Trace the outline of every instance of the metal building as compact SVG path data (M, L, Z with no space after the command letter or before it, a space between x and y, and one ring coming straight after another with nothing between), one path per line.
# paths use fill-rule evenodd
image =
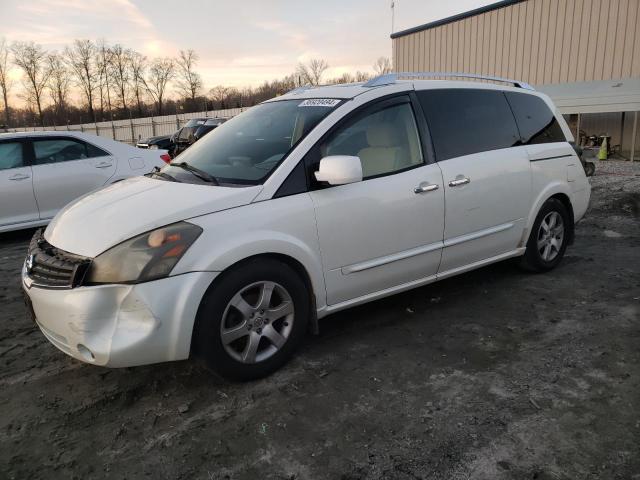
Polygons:
M640 160L640 127L638 119L640 107L640 0L505 0L481 8L392 34L394 71L431 71L479 73L523 80L551 96L571 126L577 141L587 142L590 135L609 135L619 155L625 158Z

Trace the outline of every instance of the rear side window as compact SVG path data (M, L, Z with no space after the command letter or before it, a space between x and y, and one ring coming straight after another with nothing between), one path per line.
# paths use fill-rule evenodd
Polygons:
M95 146L90 143L86 143L87 151L87 156L90 158L106 156L107 156L111 155L109 153Z
M563 142L567 140L557 120L543 99L533 95L509 92L505 94L512 109L521 135L523 144L535 144L557 142Z
M21 142L2 142L0 145L0 170L16 168L24 166L23 145Z
M416 92L428 122L436 155L438 161L465 155L511 147L520 144L520 136L511 110L503 92L494 90L466 89L435 89Z

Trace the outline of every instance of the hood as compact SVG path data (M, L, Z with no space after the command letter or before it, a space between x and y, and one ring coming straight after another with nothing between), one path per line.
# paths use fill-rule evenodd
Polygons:
M94 257L113 246L134 236L159 227L198 216L249 204L262 189L262 185L236 188L172 182L142 177L133 177L88 194L76 200L60 211L46 229L45 238L52 245L68 252L84 256Z

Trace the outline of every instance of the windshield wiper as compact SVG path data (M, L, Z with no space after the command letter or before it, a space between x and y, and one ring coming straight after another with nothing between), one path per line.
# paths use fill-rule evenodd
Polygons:
M152 168L154 169L149 173L144 176L150 176L154 175L165 179L169 181L175 182L179 182L176 178L164 172L160 171L160 168L156 166L156 167Z
M171 163L168 165L182 168L190 172L195 176L203 180L215 185L219 185L219 181L213 176L208 173L193 166L184 161L176 163Z

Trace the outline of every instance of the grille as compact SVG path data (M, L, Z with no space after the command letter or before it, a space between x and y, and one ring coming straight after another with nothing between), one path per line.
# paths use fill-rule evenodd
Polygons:
M90 263L90 259L69 253L52 246L45 240L42 234L42 230L38 230L35 234L30 243L26 267L27 267L27 274L34 284L45 287L58 288L72 288L78 285L81 281Z

